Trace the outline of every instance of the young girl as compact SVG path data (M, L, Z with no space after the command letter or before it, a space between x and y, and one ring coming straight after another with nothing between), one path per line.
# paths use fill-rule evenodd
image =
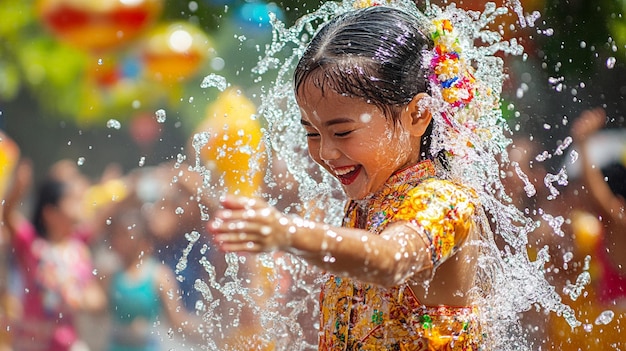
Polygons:
M211 226L216 241L223 250L258 252L280 250L295 254L332 273L325 280L321 296L320 350L474 350L481 344L481 330L475 313L472 290L476 283L478 247L471 242L479 238L477 213L479 205L474 192L461 184L436 177L436 168L444 168L430 151L433 70L444 70L443 65L425 65L424 55L433 52L434 44L413 15L390 7L376 6L346 13L333 19L318 32L309 45L295 70L295 92L311 158L338 179L349 199L342 228L282 214L258 199L227 197ZM461 106L471 101L472 95L463 93L464 86L451 83L457 90L444 91L445 102ZM458 83L471 84L471 72L450 56L450 73L455 73ZM440 22L442 34L449 33L448 22Z
M17 206L30 185L32 170L29 162L23 160L17 167L11 191L4 204L4 223L14 249L18 264L21 270L24 287L22 320L15 326L14 348L18 350L41 350L56 351L79 350L86 346L79 339L75 317L81 311L96 312L105 306L106 298L93 273L93 265L90 250L86 243L77 237L77 227L82 207L82 190L73 183L51 177L45 179L38 187L32 223L24 218Z
M159 350L163 347L159 338L164 339L169 336L156 336L160 321L169 322L174 330L182 330L185 337L192 343L200 341L201 337L196 329L200 323L199 318L186 310L177 296L179 290L174 272L166 265L158 262L152 251L153 241L142 205L134 196L130 196L111 210L108 231L111 247L119 259L120 266L103 280L109 299L109 311L111 319L111 334L107 351L148 351Z

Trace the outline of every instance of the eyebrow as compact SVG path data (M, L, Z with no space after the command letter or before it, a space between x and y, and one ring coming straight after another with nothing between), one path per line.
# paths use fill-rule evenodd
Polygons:
M337 124L346 123L352 123L355 121L349 118L337 118L331 120L324 123L324 126L329 126ZM303 126L307 126L312 127L311 123L305 120L301 119L301 123Z

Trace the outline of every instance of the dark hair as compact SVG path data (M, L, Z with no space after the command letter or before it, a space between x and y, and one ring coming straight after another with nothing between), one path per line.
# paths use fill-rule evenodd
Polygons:
M607 183L614 194L626 198L626 167L620 163L614 162L605 166L601 169L603 174L607 179Z
M49 206L59 206L67 191L67 185L59 180L47 178L38 186L37 197L33 214L33 223L38 235L43 238L47 238L48 235L46 225L43 216L44 209Z
M422 65L422 51L432 48L432 42L420 31L415 17L400 10L381 6L377 6L346 13L333 19L319 31L310 43L295 69L294 78L296 95L304 82L311 78L316 87L323 89L327 87L338 93L360 98L370 101L386 112L390 106L401 106L407 104L417 93L428 91L428 71Z
M331 20L314 36L297 65L294 74L294 88L297 96L305 82L309 81L324 92L326 88L332 89L335 93L363 99L377 106L389 118L396 121L402 107L411 101L414 96L421 92L429 92L428 83L429 69L422 66L422 51L433 48L433 42L419 29L416 17L401 10L383 6L376 6L346 13ZM425 135L431 135L429 129Z

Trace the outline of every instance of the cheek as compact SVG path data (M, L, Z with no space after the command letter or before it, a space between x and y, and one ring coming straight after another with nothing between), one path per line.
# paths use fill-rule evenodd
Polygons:
M394 171L406 162L409 152L406 146L411 144L410 138L405 134L407 133L396 134L386 131L381 137L371 141L368 145L363 144L363 150L377 167L378 170L386 172Z
M307 147L309 155L315 162L321 165L323 164L323 163L320 156L319 148L319 144L320 143L316 142L307 141Z

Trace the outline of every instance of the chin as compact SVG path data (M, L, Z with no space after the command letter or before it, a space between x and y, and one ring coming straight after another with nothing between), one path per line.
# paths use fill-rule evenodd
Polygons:
M362 200L366 198L369 194L369 193L362 191L351 191L345 187L343 187L344 192L349 199L354 200Z

